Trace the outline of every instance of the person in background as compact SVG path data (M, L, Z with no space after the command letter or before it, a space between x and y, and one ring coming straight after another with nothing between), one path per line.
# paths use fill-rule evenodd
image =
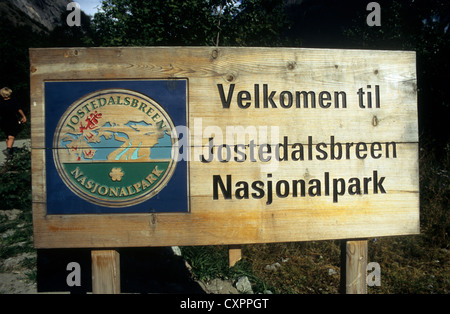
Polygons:
M20 130L19 126L27 121L26 117L23 111L21 106L11 97L12 91L9 87L5 87L0 90L0 126L1 130L5 133L6 139L6 150L3 151L7 157L7 158L11 158L13 153L13 147L15 139L17 135Z

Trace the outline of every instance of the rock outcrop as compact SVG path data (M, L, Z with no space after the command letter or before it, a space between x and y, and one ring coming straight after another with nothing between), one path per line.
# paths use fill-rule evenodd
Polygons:
M3 19L5 19L15 26L24 25L30 25L34 31L50 31L64 22L62 16L67 10L67 4L73 1L69 0L0 0L0 13Z

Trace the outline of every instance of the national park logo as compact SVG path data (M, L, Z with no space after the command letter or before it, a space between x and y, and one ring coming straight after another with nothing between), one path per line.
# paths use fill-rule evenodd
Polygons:
M144 202L159 193L167 184L175 170L178 151L175 146L177 138L171 134L175 128L171 118L161 105L147 96L130 90L113 88L97 91L87 95L70 105L59 121L54 135L53 146L53 157L59 175L70 190L80 197L94 204L114 208L131 206Z

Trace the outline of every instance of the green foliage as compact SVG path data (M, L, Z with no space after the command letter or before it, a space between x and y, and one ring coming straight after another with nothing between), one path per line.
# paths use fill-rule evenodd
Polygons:
M289 27L291 23L287 18L285 7L285 1L275 0L242 0L234 15L227 19L222 28L222 33L224 37L224 45L239 46L279 46L288 45L288 39L282 35Z
M214 246L209 247L207 246L200 246L198 247L183 247L181 248L183 256L188 262L191 265L193 274L197 279L204 280L210 280L219 277L225 277L228 272L227 256L227 252L226 247Z
M268 289L267 284L253 273L251 264L248 260L244 259L236 263L236 265L230 268L228 262L228 246L198 246L194 247L181 247L183 257L189 264L192 268L192 272L195 278L194 279L207 281L217 278L224 279L228 279L235 282L239 277L247 276L252 284L253 288L252 288L255 293L261 292L261 293Z
M36 34L31 28L26 26L12 27L3 18L0 22L0 32L1 36L0 45L0 71L2 74L0 77L0 88L7 86L13 90L13 95L22 106L27 117L29 117L30 110L29 109L29 64L28 51L29 47L39 46L44 37L44 34ZM28 125L21 136L29 137L30 131Z
M31 168L30 151L25 147L16 150L12 159L0 168L0 197L1 201L0 209L4 210L13 209L31 209Z
M34 253L33 242L32 212L31 207L31 174L30 151L25 147L17 149L12 159L0 167L0 199L2 199L0 210L20 209L20 213L16 219L10 220L5 216L0 216L0 253L0 260L6 260L7 258L16 256L22 253ZM27 273L28 278L33 281L36 277L36 269L35 271L36 258L25 258L21 265L26 269L31 269L31 273Z
M449 240L450 228L450 142L444 148L444 154L439 153L440 149L435 140L424 140L421 145L420 154L420 180L421 202L420 214L421 226L421 231L424 235L426 241L431 245L448 249L450 248Z
M152 1L126 0L104 0L101 7L102 11L96 14L93 21L96 34L94 40L97 45L108 46L141 46L164 45L211 45L217 30L218 18L216 7L218 1L198 0L177 1L157 0Z
M31 222L24 223L23 219L19 219L22 223L20 228L17 227L18 224L17 221L12 224L9 224L9 229L17 229L11 236L3 238L0 244L0 259L3 260L9 258L7 257L15 256L22 253L27 253L34 252L32 237L32 227Z
M165 45L172 46L176 45L209 46L217 44L217 35L219 31L219 44L224 45L236 45L243 46L262 45L267 46L280 45L279 35L282 30L288 26L284 12L284 2L280 0L246 0L242 1L228 0L194 0L178 1L156 0L143 2L138 0L103 0L101 11L96 14L93 21L95 32L94 44L104 46L142 46Z

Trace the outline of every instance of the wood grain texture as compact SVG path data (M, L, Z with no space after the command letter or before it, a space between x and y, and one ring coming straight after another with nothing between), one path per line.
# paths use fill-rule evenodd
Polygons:
M120 294L121 289L120 284L120 256L118 252L114 250L91 250L92 276L92 292L95 294Z
M33 210L35 246L39 248L76 247L109 247L237 244L359 238L412 234L419 233L418 133L415 52L324 49L258 48L219 48L217 55L212 47L143 47L139 48L102 48L30 49L31 85ZM46 162L46 151L53 148L45 146L45 104L44 85L45 81L166 79L183 78L188 79L190 156L189 168L190 214L46 215ZM235 130L255 128L259 137L264 128L277 131L273 144L283 143L285 135L289 145L302 144L305 151L303 160L253 162L248 158L242 162L215 160L209 163L199 162L199 155L208 153L208 139L213 136L216 153L221 140L232 148L238 139L236 135L226 138L227 127ZM295 108L295 98L290 108L282 108L280 96L285 90L284 97L295 96L297 91L313 91L316 95L316 108ZM323 92L345 91L347 108L320 108L318 95ZM353 143L350 159L331 160L331 136L339 143ZM262 199L252 197L251 183L259 181L267 185L269 178L273 184L273 202L267 205L267 191ZM375 86L379 86L380 108L360 108L358 89L371 90L375 107ZM225 182L227 174L232 178L232 199L225 199L219 188L218 199L213 199L215 174ZM334 203L332 190L325 196L325 173L329 174L329 189L333 187L333 179L344 179L347 192ZM370 157L370 148L373 143L383 144L396 142L396 156ZM363 189L363 177L371 178L366 194L349 195L350 178L359 178ZM245 181L249 186L249 198L237 199L235 183ZM293 180L304 180L307 185L305 196L294 196L292 185ZM283 180L291 185L289 193L282 197L276 197L276 183ZM223 108L218 83L222 86L226 98L233 83L234 87L229 108ZM265 84L268 94L274 91L274 102L278 108L263 108ZM385 177L382 185L387 193L374 193L374 170L379 178ZM310 180L321 180L321 195L308 193ZM355 151L358 142L368 145L366 158L358 158ZM250 98L248 108L240 108L237 99L239 93ZM319 161L317 147L327 144L328 157ZM308 148L313 148L313 159L308 159ZM243 143L249 148L248 136ZM265 142L259 141L255 151ZM255 105L259 96L260 108Z
M229 258L229 267L233 267L236 263L242 259L242 249L240 245L231 245L233 246L229 246L228 250Z
M367 294L366 270L368 261L368 240L357 240L347 241L343 240L341 244L341 292L347 294Z

